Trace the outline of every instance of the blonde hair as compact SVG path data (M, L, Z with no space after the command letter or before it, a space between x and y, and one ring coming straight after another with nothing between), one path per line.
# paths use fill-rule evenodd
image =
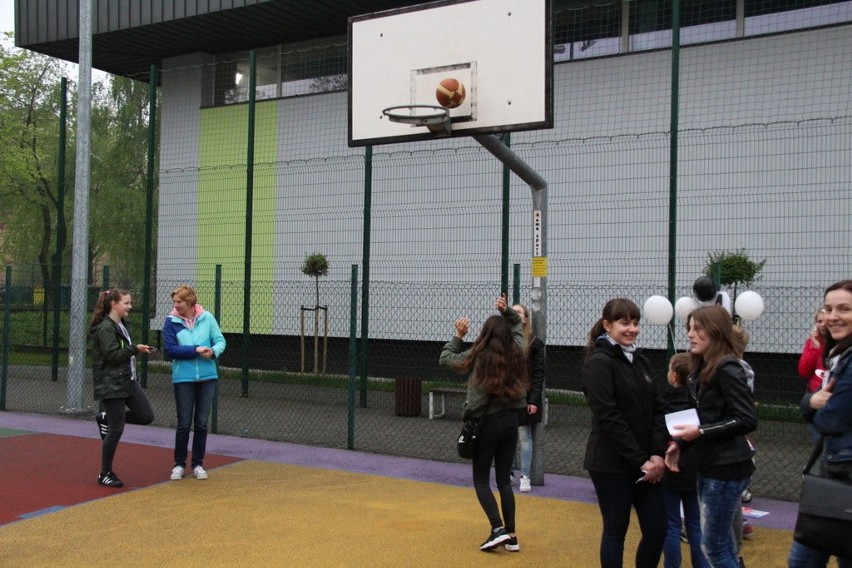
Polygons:
M186 302L193 307L197 302L197 296L195 290L191 286L187 285L181 285L176 288L171 292L170 296L173 300L177 296L181 300Z

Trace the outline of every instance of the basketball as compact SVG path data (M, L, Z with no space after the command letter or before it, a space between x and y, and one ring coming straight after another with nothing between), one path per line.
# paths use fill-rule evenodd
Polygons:
M465 98L465 87L461 82L454 78L444 78L438 85L436 89L436 98L438 103L442 106L450 109L455 108L462 104Z

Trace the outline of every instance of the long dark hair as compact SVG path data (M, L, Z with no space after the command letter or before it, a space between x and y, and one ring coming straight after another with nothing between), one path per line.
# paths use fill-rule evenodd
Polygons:
M700 307L692 311L687 318L686 325L687 332L692 321L695 329L705 334L710 341L710 346L704 354L698 355L691 355L693 369L701 369L697 377L702 383L710 382L723 359L728 356L737 357L737 346L741 344L734 336L733 326L730 314L722 307L718 305Z
M529 386L526 358L522 347L515 342L511 326L504 316L494 315L486 320L466 359L460 366L460 371L467 372L474 370L474 382L484 391L493 396L513 399L524 396Z
M852 347L852 334L851 334L839 341L833 339L830 333L826 333L823 356L827 360L829 353L840 354ZM852 293L852 280L844 280L835 283L826 288L824 296L833 291L842 290Z
M128 291L120 289L110 289L100 293L97 300L90 323L90 329L101 323L111 310L112 303L119 301L125 296L129 295Z
M604 306L601 317L597 320L589 332L587 344L584 355L584 363L588 361L593 351L598 338L605 333L604 322L615 322L623 319L639 321L641 316L641 312L638 306L631 300L624 298L616 298L608 301Z

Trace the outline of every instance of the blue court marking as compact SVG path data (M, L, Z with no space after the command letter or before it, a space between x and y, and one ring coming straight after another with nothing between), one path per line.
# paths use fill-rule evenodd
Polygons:
M22 519L28 519L55 512L62 510L67 507L63 506L54 506L36 511L29 513L17 516Z

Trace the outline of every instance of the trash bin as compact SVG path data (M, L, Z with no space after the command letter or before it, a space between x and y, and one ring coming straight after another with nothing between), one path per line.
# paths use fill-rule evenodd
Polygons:
M394 403L395 412L396 416L417 417L421 416L422 393L422 379L398 378L395 379L394 396Z

